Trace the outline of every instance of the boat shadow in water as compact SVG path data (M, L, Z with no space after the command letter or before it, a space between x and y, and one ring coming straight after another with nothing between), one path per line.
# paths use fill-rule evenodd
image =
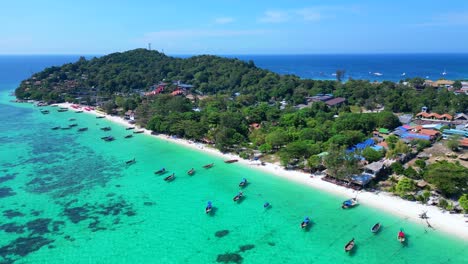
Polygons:
M346 253L350 254L348 255L352 257L353 256L356 254L359 247L356 243L353 247L354 248L350 251Z
M313 228L311 227L315 224L314 223L311 219L309 223L309 224L303 228L302 229L303 231L308 232Z
M207 214L212 217L214 217L215 216L217 211L218 211L218 208L213 206L211 209L212 210L208 213Z

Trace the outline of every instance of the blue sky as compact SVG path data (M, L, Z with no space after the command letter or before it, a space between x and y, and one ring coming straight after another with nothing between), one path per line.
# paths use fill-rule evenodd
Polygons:
M79 0L16 0L2 1L0 12L0 54L103 54L143 47L152 42L152 48L171 54L311 54L334 53L397 53L468 52L468 0L393 0L389 1L371 0L291 0L287 1L265 0L163 0Z

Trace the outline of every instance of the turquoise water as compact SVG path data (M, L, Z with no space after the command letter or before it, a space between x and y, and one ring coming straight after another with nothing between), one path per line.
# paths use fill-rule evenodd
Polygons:
M0 104L0 263L216 263L229 260L233 263L463 263L468 256L465 250L468 243L398 217L361 205L351 210L341 210L340 204L344 197L338 197L236 164L225 164L220 158L139 133L130 139L123 139L129 132L120 126L84 113L78 114L71 111L59 113L56 108L48 107L51 113L45 116L33 105L9 103L7 93L1 92ZM251 183L244 189L245 199L238 204L231 199L239 190L238 183L245 176ZM166 182L153 172L163 167L177 176L173 182ZM408 234L408 242L404 247L395 239L400 227ZM352 237L356 240L355 250L349 255L342 248ZM313 224L309 230L303 230L298 226L305 216L310 216ZM213 215L206 215L204 209L207 201L212 201L216 209ZM381 222L383 226L379 234L371 235L370 228L376 222ZM69 130L50 130L55 126L65 127L72 123L79 125ZM116 137L114 142L104 142L99 138L108 135ZM136 164L127 166L124 161L136 158ZM188 176L186 172L192 167L196 169L194 176ZM202 169L203 164L216 163L211 169ZM262 206L268 200L273 206L266 210ZM106 132L99 129L109 125L113 130ZM88 131L76 132L79 127L88 127Z

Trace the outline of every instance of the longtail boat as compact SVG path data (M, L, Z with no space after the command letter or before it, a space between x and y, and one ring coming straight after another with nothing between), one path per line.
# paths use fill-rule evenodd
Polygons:
M355 245L354 238L348 242L345 246L345 248L344 246L345 252L349 252L353 249Z
M372 234L373 233L377 233L379 230L381 226L381 225L380 223L376 223L371 229Z
M213 167L214 165L214 163L209 163L211 164L207 164L202 167L206 169Z
M164 182L165 181L169 182L174 180L175 178L175 173L172 174L164 178Z

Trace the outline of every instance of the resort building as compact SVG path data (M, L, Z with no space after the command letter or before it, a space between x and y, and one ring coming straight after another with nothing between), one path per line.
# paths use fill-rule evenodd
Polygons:
M443 114L441 115L437 113L433 113L421 112L417 114L416 113L416 118L419 119L437 120L442 121L450 121L454 118L451 115L447 114Z

